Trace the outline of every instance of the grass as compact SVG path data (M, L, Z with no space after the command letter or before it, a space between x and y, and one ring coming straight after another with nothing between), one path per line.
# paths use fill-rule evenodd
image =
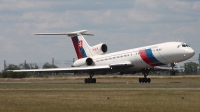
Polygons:
M151 77L153 82L149 84L138 84L138 77L125 76L121 77L115 76L108 76L104 77L98 75L96 84L84 84L82 80L86 77L61 77L39 78L15 79L0 79L0 112L91 112L120 112L124 111L133 112L171 112L175 111L188 112L200 112L199 104L200 106L200 91L198 90L159 90L103 90L103 88L113 88L117 89L130 88L200 88L200 76L175 76L159 77L153 76ZM22 82L34 82L34 84L24 83ZM71 90L67 90L67 88L72 88ZM19 82L21 83L14 83Z
M139 112L170 112L175 111L190 112L188 111L195 112L200 112L199 104L200 105L199 99L200 100L200 91L90 91L92 90L84 91L44 91L40 90L34 91L24 91L1 91L0 98L1 98L0 103L0 111L9 112L67 112L87 112L91 111L100 112L116 112L129 111L134 112L132 111Z

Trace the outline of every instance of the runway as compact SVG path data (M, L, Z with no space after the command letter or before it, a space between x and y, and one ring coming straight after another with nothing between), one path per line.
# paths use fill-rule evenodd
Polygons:
M94 91L149 91L154 90L159 91L157 90L168 91L178 91L176 90L185 91L200 91L200 83L195 82L181 82L155 83L146 83L126 82L99 82L95 84L86 84L82 82L0 82L0 91L89 91L87 90Z
M178 91L176 90L181 91L200 91L200 88L119 88L121 89L117 88L95 88L87 89L89 88L77 89L62 88L60 89L48 89L44 88L42 89L0 89L0 91L149 91L153 90L157 91L161 90L162 91Z
M139 83L137 77L123 77L125 78L117 77L110 78L108 77L98 77L97 83L93 83L87 84L84 83L84 78L64 77L55 78L36 78L16 79L12 79L8 78L6 79L0 78L0 93L1 100L0 102L2 111L5 111L7 109L23 109L24 111L36 109L35 111L41 110L50 111L54 108L54 111L68 111L71 106L73 111L81 111L89 106L93 111L102 109L102 107L108 110L117 108L116 111L159 111L167 110L172 111L185 111L183 110L192 111L199 111L200 89L200 77L166 77L162 78L158 77L153 77L151 83ZM140 110L144 108L149 107L148 109ZM167 105L166 109L162 108ZM101 110L105 112L105 109ZM132 110L129 108L133 108ZM191 107L193 108L186 108ZM155 110L148 110L153 109Z

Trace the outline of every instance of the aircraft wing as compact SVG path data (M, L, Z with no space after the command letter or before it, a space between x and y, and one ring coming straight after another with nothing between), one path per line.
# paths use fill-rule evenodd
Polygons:
M102 70L110 69L110 66L106 65L104 66L93 66L81 67L77 67L63 68L57 68L43 69L31 69L17 70L10 70L8 71L19 72L61 72L70 73L74 73L76 71L89 71L100 70L104 69Z
M70 73L88 73L94 71L95 73L98 72L113 70L116 71L119 69L121 69L128 68L134 66L130 63L132 62L119 62L121 63L116 63L108 65L94 66L78 67L61 68L57 68L43 69L32 69L16 70L9 70L7 71L20 72L57 72L61 73L59 72Z
M168 70L172 70L172 68L173 67L166 67L156 66L155 65L154 70L166 70L164 71ZM183 70L185 68L173 68L175 70Z

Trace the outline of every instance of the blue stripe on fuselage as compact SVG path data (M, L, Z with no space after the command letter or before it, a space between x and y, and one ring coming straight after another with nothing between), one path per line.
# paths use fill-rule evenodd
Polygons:
M164 64L157 60L153 54L151 49L146 49L145 51L148 58L153 62L155 63L153 64L160 65L164 65Z

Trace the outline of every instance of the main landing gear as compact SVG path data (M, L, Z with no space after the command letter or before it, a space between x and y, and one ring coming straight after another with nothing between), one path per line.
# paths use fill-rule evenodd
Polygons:
M149 73L150 69L146 68L143 70L142 71L143 76L144 74L144 78L139 78L139 83L150 83L152 81L150 80L152 79L148 78L147 77Z
M90 78L85 78L84 82L85 80L85 83L96 83L96 78L91 78L95 75L94 74L90 74Z

